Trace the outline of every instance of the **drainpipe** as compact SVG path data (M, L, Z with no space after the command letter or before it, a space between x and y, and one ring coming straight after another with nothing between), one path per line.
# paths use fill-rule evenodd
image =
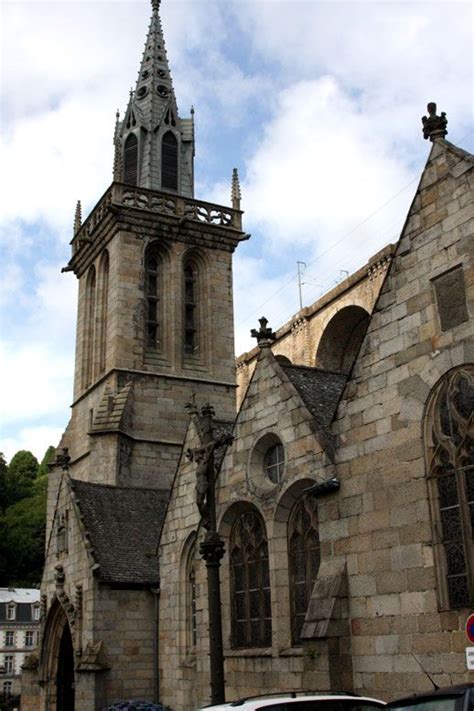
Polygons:
M154 597L154 624L153 647L154 682L154 703L158 704L160 701L159 697L160 695L160 681L159 658L159 633L160 591L159 587L150 589Z

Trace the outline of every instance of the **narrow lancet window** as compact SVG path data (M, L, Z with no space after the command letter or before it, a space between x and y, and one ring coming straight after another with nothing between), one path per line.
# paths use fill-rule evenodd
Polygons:
M197 344L197 315L196 292L196 270L193 265L187 264L184 269L184 347L185 353L190 354L195 353Z
M100 279L100 302L99 306L100 310L99 319L99 373L104 372L106 365L107 328L108 308L108 293L109 271L109 258L108 253L106 250L101 258L99 281Z
M293 644L299 644L302 629L320 563L320 546L317 515L317 503L314 497L306 495L300 498L293 508L288 525L288 544L292 640Z
M125 184L136 185L138 176L138 138L132 133L126 138L124 146L124 175L123 179Z
M95 330L95 312L96 290L96 271L92 265L87 276L85 300L84 337L84 382L85 388L91 384L94 372L94 352Z
M177 191L178 187L178 145L176 137L171 131L167 131L164 135L162 141L162 157L161 184L163 188Z
M146 342L148 349L158 350L162 349L161 317L162 297L162 276L161 272L162 260L156 252L152 252L147 255L146 264Z

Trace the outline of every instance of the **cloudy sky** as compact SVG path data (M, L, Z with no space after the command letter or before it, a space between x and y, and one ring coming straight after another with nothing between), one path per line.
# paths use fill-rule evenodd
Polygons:
M430 147L422 138L420 118L431 99L448 115L449 140L473 151L473 4L459 0L416 1L260 0L162 0L161 12L177 100L183 117L194 104L197 134L196 197L228 204L232 167L240 168L246 229L253 236L235 256L234 280L237 353L250 349L249 330L264 313L275 328L298 310L297 260L306 263L303 288L304 304L310 303L398 235ZM56 444L68 418L71 399L76 309L76 277L59 272L68 259L75 202L81 198L85 216L111 181L114 113L125 109L129 88L135 84L150 14L150 0L81 2L3 0L1 4L1 164L0 241L2 272L0 291L1 450L9 458L20 448L30 449L40 458L49 444Z

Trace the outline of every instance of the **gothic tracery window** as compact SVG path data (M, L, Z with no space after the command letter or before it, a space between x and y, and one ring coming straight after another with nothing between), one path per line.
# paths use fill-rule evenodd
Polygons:
M162 349L162 260L160 256L153 248L147 255L145 268L146 274L146 344L149 349L158 350Z
M99 361L99 374L105 370L106 363L107 329L108 305L108 293L109 271L109 259L108 252L105 250L101 258L99 280L100 284L99 305L99 331L98 335Z
M265 647L271 645L272 629L268 550L268 546L265 525L261 517L255 511L246 511L236 520L231 531L230 544L231 608L232 636L232 647L239 648Z
M466 365L447 374L438 386L427 410L427 418L425 431L427 448L426 452L434 528L435 547L440 601L443 608L457 609L471 606L474 599L474 545L473 541L474 517L474 366Z
M291 513L288 525L288 540L290 595L292 639L292 644L298 644L311 595L320 564L320 544L318 528L317 501L313 496L305 495L298 500Z
M196 606L197 602L196 587L196 569L194 559L194 549L191 554L193 558L189 566L188 573L188 631L189 641L191 648L195 648L197 643L197 610Z

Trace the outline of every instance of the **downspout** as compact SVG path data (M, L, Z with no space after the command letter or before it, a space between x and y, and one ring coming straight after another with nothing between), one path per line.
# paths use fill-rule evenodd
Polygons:
M160 703L159 699L160 693L160 681L159 658L159 628L160 598L160 587L150 589L154 597L154 624L153 647L154 680L154 703Z

